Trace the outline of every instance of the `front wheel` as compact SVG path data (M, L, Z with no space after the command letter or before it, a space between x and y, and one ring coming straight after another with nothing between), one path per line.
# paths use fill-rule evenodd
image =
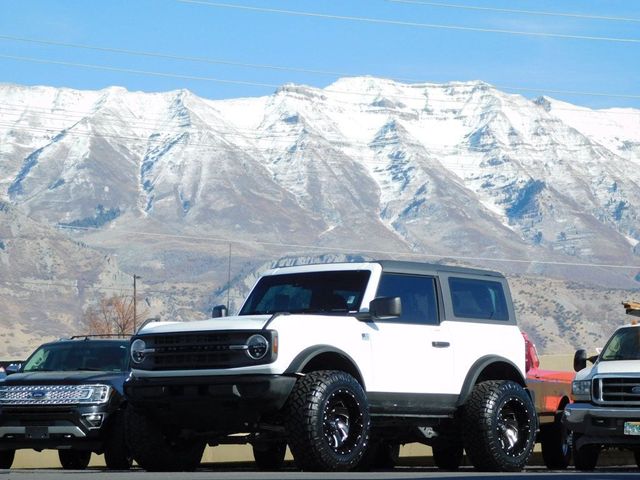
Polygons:
M350 375L341 371L316 371L308 374L298 380L288 400L285 425L288 436L288 442L297 466L303 470L328 471L349 471L358 466L368 445L370 425L368 405L365 394L360 384Z
M462 463L464 453L462 444L458 444L448 443L450 444L436 445L432 446L432 451L434 463L440 470L454 471L458 469Z
M473 466L480 471L520 471L525 465L534 447L537 427L537 419L534 406L529 396L522 386L512 381L498 381L492 380L476 384L463 409L462 423L464 448Z
M275 471L280 470L284 463L287 444L284 442L272 442L274 443L258 444L252 445L255 462L259 469L265 471Z
M135 410L129 406L126 411L126 426L125 430L127 441L133 457L141 467L148 471L194 471L200 463L205 447L204 442L194 439L184 439L171 435L164 431L157 421Z
M10 469L13 463L15 455L15 450L0 450L0 468L3 469Z
M574 463L576 470L587 471L591 471L595 469L597 464L600 451L600 445L592 444L583 445L578 448L577 443L581 435L574 433L573 446L573 451Z
M86 469L90 461L91 453L93 452L86 450L77 450L72 449L68 450L58 450L58 454L61 465L66 470L82 470Z
M131 468L132 462L132 457L126 442L125 429L125 420L122 412L118 412L112 420L110 428L104 447L104 455L107 468L113 470L127 470Z

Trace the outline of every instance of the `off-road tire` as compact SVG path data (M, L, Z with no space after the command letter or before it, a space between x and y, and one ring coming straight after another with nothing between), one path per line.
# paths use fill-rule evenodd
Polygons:
M452 471L458 470L462 463L464 453L462 444L444 444L442 445L436 445L432 446L432 452L434 464L441 470Z
M543 460L547 468L553 470L564 470L570 465L572 453L569 430L562 424L561 419L562 414L558 414L553 424L547 425L542 435L541 446Z
M92 451L86 450L64 449L66 450L58 450L58 454L61 465L66 470L82 470L86 469L90 461Z
M272 442L274 443L260 444L256 444L252 445L255 462L259 469L265 471L276 471L281 469L284 463L287 444L284 442Z
M343 371L314 371L299 379L290 395L286 406L285 427L288 437L288 443L297 466L302 470L321 471L347 471L355 469L363 457L369 441L370 419L366 396L360 384L350 375Z
M601 450L600 445L592 444L583 445L579 449L577 446L578 440L581 435L574 433L573 444L573 456L575 469L583 471L592 471L596 468L600 451Z
M163 471L173 472L178 471L193 471L199 466L204 450L205 445L203 441L174 438L165 433L159 424L147 416L129 406L125 412L126 434L127 442L134 460L145 470L154 472Z
M471 463L479 471L520 471L526 464L534 447L537 428L537 419L534 406L529 396L522 386L513 381L491 380L476 384L462 410L462 424L464 448Z
M15 455L15 450L0 450L0 469L10 469L13 463Z
M131 468L133 459L128 447L126 438L124 412L117 412L111 421L110 427L104 447L104 457L107 468L111 470L127 470Z

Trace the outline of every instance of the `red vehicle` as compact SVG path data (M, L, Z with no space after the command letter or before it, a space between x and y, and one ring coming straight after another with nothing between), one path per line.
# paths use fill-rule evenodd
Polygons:
M541 444L544 463L550 469L564 469L570 464L571 456L571 448L569 432L562 424L561 419L565 406L572 401L571 392L572 382L576 373L571 371L556 371L539 369L540 363L535 346L526 333L522 332L526 347L526 355L527 385L533 394L540 425L537 441Z

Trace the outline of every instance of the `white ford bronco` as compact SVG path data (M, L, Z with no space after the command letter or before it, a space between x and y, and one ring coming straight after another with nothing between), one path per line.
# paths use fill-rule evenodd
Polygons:
M636 462L640 467L640 325L633 324L620 327L612 335L599 355L588 359L586 351L582 349L576 351L574 358L574 369L578 372L571 388L575 402L565 407L563 422L567 428L573 432L574 463L578 470L592 470L596 467L600 451L604 448L614 447L633 450ZM587 367L587 360L593 362L593 366Z
M519 471L529 458L537 432L536 410L525 385L524 340L517 326L507 281L501 274L489 271L411 262L381 261L361 263L341 263L278 268L262 274L237 315L184 323L172 322L149 324L131 339L132 375L124 387L128 399L127 436L135 460L148 471L192 470L199 465L205 444L251 443L258 468L275 470L282 465L287 444L299 469L335 472L390 464L402 443L419 442L432 446L435 463L443 469L457 469L465 452L475 468L488 471Z

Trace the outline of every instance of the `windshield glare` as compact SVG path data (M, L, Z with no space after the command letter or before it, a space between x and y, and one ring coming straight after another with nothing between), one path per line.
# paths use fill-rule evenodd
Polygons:
M370 274L370 270L360 271L336 271L272 275L261 278L242 308L240 315L272 314L277 312L300 313L344 313L358 311L367 285Z
M48 371L126 371L128 367L128 342L93 342L77 341L66 343L43 345L25 362L22 372Z
M602 361L615 360L640 360L640 328L636 327L631 328L627 328L617 331L608 343L602 352L600 358Z

